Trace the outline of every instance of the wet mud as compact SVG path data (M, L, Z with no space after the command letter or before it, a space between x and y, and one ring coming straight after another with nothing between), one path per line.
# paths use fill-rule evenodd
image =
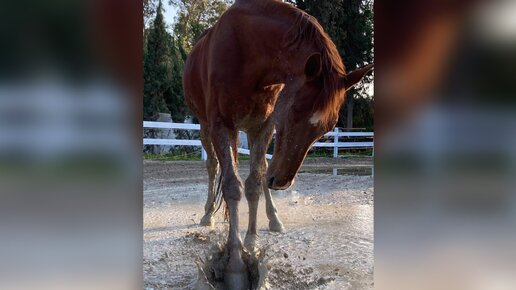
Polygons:
M260 285L264 289L373 289L373 177L367 174L372 165L370 160L307 160L301 170L293 187L286 191L276 191L273 195L280 217L286 228L286 233L274 233L267 230L268 222L262 197L258 211L258 227L260 256L253 261L254 281L264 278ZM207 179L203 162L178 162L144 161L144 289L224 289L217 261L224 260L224 244L228 226L223 220L222 213L217 214L214 228L199 227L198 222L202 216L207 189ZM247 204L244 197L240 205L241 235L243 240L247 228L248 212ZM242 161L240 173L244 179L248 172L246 164ZM346 169L336 172L341 174L333 175L334 168ZM203 274L207 283L202 283Z
M229 254L224 244L225 238L213 244L207 253L204 259L200 259L196 262L199 271L197 280L195 290L214 290L212 289L222 290L226 289L226 283L227 276L223 273L229 259ZM249 289L254 290L262 290L269 289L268 278L268 259L266 259L266 253L265 249L257 249L251 253L245 249L242 250L242 257L244 262L247 266L247 273Z

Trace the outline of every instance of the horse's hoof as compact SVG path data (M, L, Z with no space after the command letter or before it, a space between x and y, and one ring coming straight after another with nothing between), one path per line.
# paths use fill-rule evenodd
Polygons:
M212 215L204 215L200 222L200 226L213 227L214 225L214 219Z
M256 251L255 250L258 246L258 235L254 234L247 234L244 241L244 245L247 250L252 253Z
M250 288L250 284L247 271L243 270L245 271L237 273L231 272L226 272L224 276L224 281L225 289L232 290L247 290Z
M279 219L274 219L269 221L269 230L273 232L280 232L280 233L285 231L285 229L283 225Z

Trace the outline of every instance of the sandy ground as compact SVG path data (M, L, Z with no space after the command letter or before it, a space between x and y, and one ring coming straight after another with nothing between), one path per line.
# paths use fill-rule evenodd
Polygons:
M318 158L306 160L293 186L287 191L277 191L273 194L280 217L286 229L286 233L273 233L268 231L268 222L265 212L263 196L260 200L258 223L261 248L267 248L266 254L270 259L269 283L272 289L373 289L373 179L371 175L372 159L346 159ZM144 161L144 289L192 289L197 278L196 258L203 257L212 244L224 238L228 225L223 222L222 210L217 213L217 222L214 228L198 227L207 193L207 176L203 162L180 162ZM248 213L247 203L243 197L240 207L242 240L247 229ZM240 174L244 180L248 173L248 162L241 162Z

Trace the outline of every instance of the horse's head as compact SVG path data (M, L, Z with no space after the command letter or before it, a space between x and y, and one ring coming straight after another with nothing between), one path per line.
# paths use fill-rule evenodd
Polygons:
M285 91L283 96L276 106L274 116L276 132L273 158L267 172L267 184L270 189L287 189L293 184L294 179L312 144L333 128L337 122L339 110L344 100L345 92L359 82L372 67L370 65L347 74L343 77L337 77L333 89L323 87L329 85L327 80L322 77L319 54L314 54L308 58L305 66L304 75L295 81L293 85ZM323 104L317 104L323 100Z

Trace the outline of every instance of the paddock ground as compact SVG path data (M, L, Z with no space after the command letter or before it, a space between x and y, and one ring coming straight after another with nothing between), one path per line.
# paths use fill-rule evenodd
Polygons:
M289 190L273 192L280 218L286 229L286 233L272 233L267 231L268 223L265 212L263 196L260 200L258 223L261 247L265 249L270 261L269 279L270 289L373 289L373 197L372 158L311 158L306 160L293 186ZM204 256L211 244L221 239L228 226L223 220L222 212L217 213L217 224L212 228L199 227L198 223L203 214L203 209L207 191L207 176L203 161L153 161L145 160L143 165L144 173L144 289L192 289L197 277L196 259ZM247 204L244 197L240 205L241 234L243 239L247 228L248 216ZM240 174L244 180L248 173L248 162L240 161Z

